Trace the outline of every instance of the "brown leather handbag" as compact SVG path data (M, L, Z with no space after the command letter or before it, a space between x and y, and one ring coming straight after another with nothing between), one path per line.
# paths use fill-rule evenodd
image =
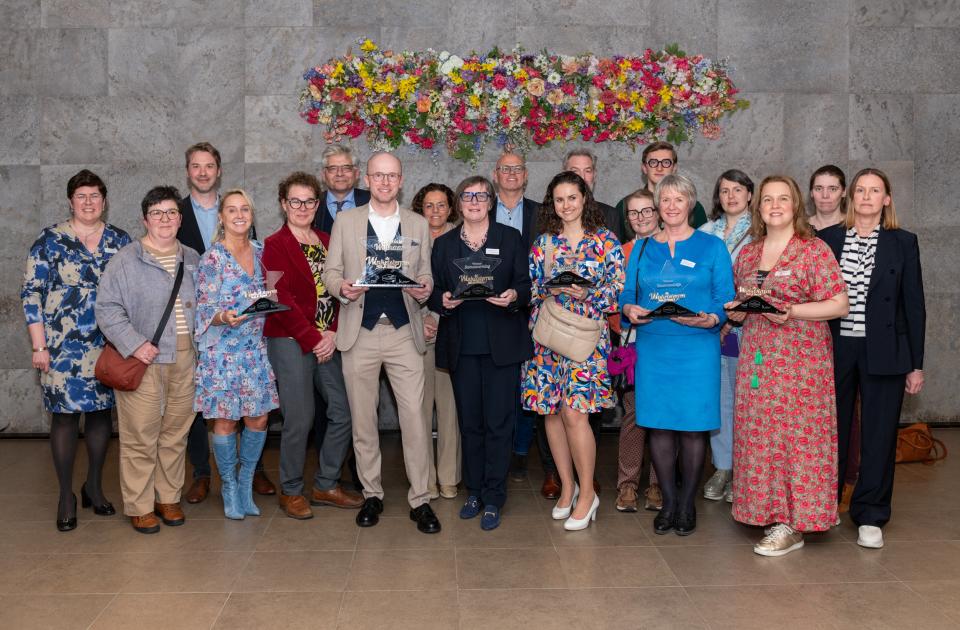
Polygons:
M927 465L943 459L947 456L947 450L945 444L940 440L933 437L927 423L916 423L898 430L895 463L922 462Z
M112 343L107 342L96 362L95 369L95 376L102 384L115 390L124 391L135 391L139 386L148 366L134 356L124 358ZM176 300L183 276L183 262L178 267L173 289L163 314L151 342L155 346L159 347L159 342Z

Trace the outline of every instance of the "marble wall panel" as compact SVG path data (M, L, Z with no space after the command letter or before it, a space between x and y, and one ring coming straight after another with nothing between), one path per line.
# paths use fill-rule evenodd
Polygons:
M912 95L902 94L850 94L849 99L849 158L857 160L897 160L912 159L914 154L914 112Z
M41 0L41 25L45 28L64 28L87 27L103 28L110 26L111 22L110 0Z
M0 434L18 434L41 433L49 431L49 416L43 409L37 371L31 368L24 369L0 369Z
M791 171L807 174L824 164L829 163L846 154L848 147L848 97L844 94L790 94L784 100L784 159Z
M305 161L301 162L246 164L244 171L244 180L243 187L251 196L257 209L256 216L257 233L264 237L272 233L282 225L283 221L277 198L278 185L281 180L294 171L302 170L319 176L319 168L317 164Z
M652 4L651 0L611 0L604 2L597 2L589 0L531 0L518 4L518 24L529 26L538 25L549 28L573 24L579 24L637 26L648 26L653 12L650 9Z
M649 39L649 27L641 26L618 26L614 25L596 26L589 23L555 25L547 28L518 20L517 37L520 44L528 51L537 51L547 48L551 53L575 55L586 52L591 52L599 56L617 54L629 55L642 53L647 47L646 43Z
M932 27L960 27L960 4L955 0L915 0L914 21L915 26Z
M957 63L957 59L960 55L960 28L917 28L916 33L916 61L912 64L918 73L917 84L918 91L933 93L960 93L960 67Z
M914 226L909 228L917 234L920 248L925 291L933 295L939 295L952 292L957 294L957 284L956 265L951 263L956 260L958 239L960 239L960 227L956 226L933 228L922 226ZM928 315L928 330L932 320ZM931 336L928 334L928 339L937 339Z
M431 27L441 29L446 28L451 11L451 2L447 0L420 0L414 3L403 0L380 0L380 23L384 26Z
M713 160L722 163L729 159L744 158L762 159L774 162L783 162L786 151L784 140L785 128L785 102L789 99L783 93L745 93L742 97L750 101L750 107L725 120L723 126L723 135L717 140L698 139L693 145L685 147L685 151L701 160ZM682 153L680 157L681 164L686 159Z
M5 253L24 256L44 225L40 210L41 206L40 167L33 165L28 166L0 166L0 234L3 234L5 243L12 247Z
M914 19L915 2L911 0L849 0L850 24L856 26L889 27L907 26L912 24Z
M29 96L0 96L0 164L10 165L25 164L39 164L40 142L40 123L41 119L40 98Z
M107 93L108 38L106 29L76 28L66 29L41 29L39 42L39 65L40 89L42 94L63 99L76 96L99 96Z
M37 74L37 66L39 59L39 32L35 29L2 29L0 33L0 38L4 43L4 53L0 58L0 95L36 95L39 87L39 78Z
M209 26L233 26L240 27L244 25L244 3L236 0L166 0L159 2L152 0L111 0L112 27L189 27L202 25Z
M510 49L516 44L522 44L517 35L518 16L519 4L510 0L491 0L483 3L451 3L449 20L445 30L446 37L452 40L449 49L452 53L455 49L464 52L475 51L485 53L496 47L503 49ZM384 29L384 38L387 42L386 28Z
M896 92L909 93L917 89L920 76L915 62L917 47L915 29L908 27L890 28L858 27L850 29L850 69L849 84L851 91L859 93L883 93ZM911 59L910 63L902 62Z
M669 3L658 3L655 11L650 11L650 27L648 31L648 41L642 43L647 47L658 49L673 43L679 44L681 48L692 54L697 53L714 58L718 55L718 21L718 0L676 0Z
M244 0L244 25L249 26L309 26L313 24L313 0Z
M0 5L0 24L3 24L5 28L38 28L41 24L41 4L40 0L4 0Z
M179 73L178 61L179 55L176 30L170 29L134 29L110 29L108 38L109 92L110 96L122 96L142 94L176 94L182 79Z
M960 145L960 94L945 95L915 95L915 135L914 148L916 159L915 177L917 213L922 225L929 227L960 224L960 198L957 194L957 174L960 170L960 156L957 149Z
M381 0L354 0L350 2L332 2L328 0L313 0L313 25L320 27L329 27L334 26L351 29L367 29L371 37L376 36L382 20Z
M300 117L296 107L296 102L288 96L246 96L245 101L244 121L245 125L245 163L270 162L294 162L307 161L312 154L312 130Z
M955 289L945 293L929 291L925 294L927 314L926 339L924 360L925 386L918 396L906 396L902 418L909 421L933 422L947 420L956 421L958 417L957 411L960 407L960 388L956 387L956 375L957 358L960 354L960 337L956 333L960 323L960 298ZM928 240L926 234L921 234L921 251ZM926 285L929 267L924 267Z

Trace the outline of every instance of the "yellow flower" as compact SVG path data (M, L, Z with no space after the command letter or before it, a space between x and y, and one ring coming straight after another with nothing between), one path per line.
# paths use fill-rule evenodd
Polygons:
M492 72L496 67L496 62L490 61L489 61L481 65L482 70L486 72Z
M335 67L331 76L336 79L342 77L344 74L344 68L342 63L337 63L336 67ZM363 72L361 69L361 75Z
M664 85L658 92L664 104L669 104L672 98L672 94L670 89L668 86Z
M627 123L627 127L629 131L636 133L642 131L644 127L644 122L638 119L634 119Z
M374 91L381 93L388 93L392 94L396 91L396 87L391 76L387 81L375 82L373 86Z
M364 52L370 52L374 51L378 49L377 45L375 44L368 38L361 44L360 49Z
M589 121L595 121L597 117L595 113L589 110L584 112L584 117Z
M415 90L418 79L416 76L408 76L400 80L399 87L399 96L404 99Z
M460 85L464 80L460 77L459 72L454 71L449 74L450 80L456 85Z
M517 70L514 74L514 78L521 81L527 79L528 75L525 69L522 68Z
M348 97L353 98L360 94L361 92L362 91L358 88L352 87L345 89L345 92Z
M469 98L469 103L471 106L476 108L480 106L481 102L480 98L476 95L475 94L471 94Z

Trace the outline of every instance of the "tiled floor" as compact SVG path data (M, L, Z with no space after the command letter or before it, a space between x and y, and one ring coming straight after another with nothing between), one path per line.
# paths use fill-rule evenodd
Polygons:
M134 532L122 517L103 518L81 510L78 530L59 534L53 525L57 492L46 440L0 440L0 629L58 628L230 628L550 628L957 628L960 618L960 428L937 431L954 454L934 467L915 464L898 467L893 519L885 530L887 545L883 550L864 550L855 544L856 531L847 519L829 534L809 536L806 548L781 559L756 557L749 546L762 536L758 530L733 523L727 503L701 503L698 532L688 538L652 534L652 513L622 514L613 510L616 436L603 436L599 474L604 489L598 521L585 532L566 532L548 517L551 503L539 498L539 474L511 488L502 526L493 532L481 532L478 521L460 521L456 516L461 499L433 501L444 528L438 536L421 535L408 518L398 435L383 436L387 508L379 526L361 531L353 522L355 513L320 507L312 521L294 521L277 512L274 499L257 498L265 516L238 522L224 520L217 495L198 506L186 506L187 524L148 537ZM106 472L108 497L120 506L115 443ZM277 448L269 447L266 466L276 480ZM77 490L82 482L85 459L82 452L77 461Z

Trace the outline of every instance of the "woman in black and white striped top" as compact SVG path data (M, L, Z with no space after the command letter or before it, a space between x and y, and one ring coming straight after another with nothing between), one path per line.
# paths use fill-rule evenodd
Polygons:
M925 306L918 243L915 235L900 228L895 211L889 179L878 169L863 169L852 179L849 189L849 208L845 223L822 230L818 235L829 244L840 264L849 292L850 311L848 316L831 322L834 344L838 415L839 479L844 479L851 426L858 390L860 394L862 423L859 477L850 503L850 515L859 528L858 544L870 548L883 547L882 528L890 519L897 431L904 394L919 394L924 383L923 362L925 326Z

